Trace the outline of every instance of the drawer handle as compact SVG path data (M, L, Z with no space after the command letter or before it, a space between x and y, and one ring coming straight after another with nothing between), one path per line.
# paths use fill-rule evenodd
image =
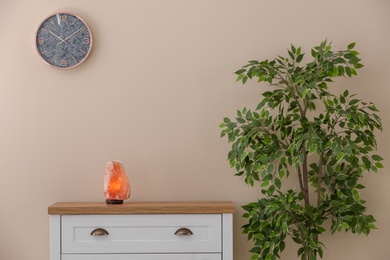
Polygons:
M180 236L184 236L193 235L193 233L190 229L186 228L182 228L178 229L175 233L175 235Z
M106 230L102 228L97 228L93 230L90 235L95 236L105 236L109 235L109 232Z

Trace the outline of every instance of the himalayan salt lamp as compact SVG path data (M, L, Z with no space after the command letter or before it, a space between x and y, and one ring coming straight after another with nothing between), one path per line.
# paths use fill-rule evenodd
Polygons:
M111 161L107 163L106 170L104 178L104 193L106 200L106 204L122 204L124 200L128 199L130 195L130 185L128 177L125 172L123 165L120 161Z

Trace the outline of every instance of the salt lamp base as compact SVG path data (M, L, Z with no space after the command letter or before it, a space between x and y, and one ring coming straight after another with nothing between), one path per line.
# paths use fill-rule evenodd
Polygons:
M108 199L106 199L106 204L123 204L123 200Z

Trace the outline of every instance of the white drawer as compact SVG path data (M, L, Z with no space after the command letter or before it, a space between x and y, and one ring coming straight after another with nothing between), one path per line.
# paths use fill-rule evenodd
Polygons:
M91 254L72 254L68 255L64 254L66 255L62 255L62 260L221 260L222 258L221 254L154 254L150 255L146 254Z
M112 253L120 254L129 253L218 253L222 252L221 224L222 226L221 214L164 214L160 215L65 215L61 216L62 241L62 254L72 254L83 253L87 254ZM105 236L94 236L90 233L97 228L103 228L110 234ZM174 234L176 231L183 227L191 230L193 234L180 236ZM78 260L82 258L69 258L70 256L62 256L66 259ZM214 259L215 258L190 258L187 259ZM137 259L130 256L126 259ZM152 259L167 259L165 258L149 258ZM93 258L96 259L108 259L106 258ZM136 258L139 259L150 259L148 258ZM126 258L117 258L121 260Z

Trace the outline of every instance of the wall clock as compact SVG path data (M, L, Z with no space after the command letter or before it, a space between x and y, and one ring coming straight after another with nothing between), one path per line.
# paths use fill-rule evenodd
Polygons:
M36 35L36 47L39 54L46 63L58 69L68 69L76 67L85 61L91 51L92 45L92 35L88 26L81 18L73 14L61 12L51 15L43 20L39 26Z

